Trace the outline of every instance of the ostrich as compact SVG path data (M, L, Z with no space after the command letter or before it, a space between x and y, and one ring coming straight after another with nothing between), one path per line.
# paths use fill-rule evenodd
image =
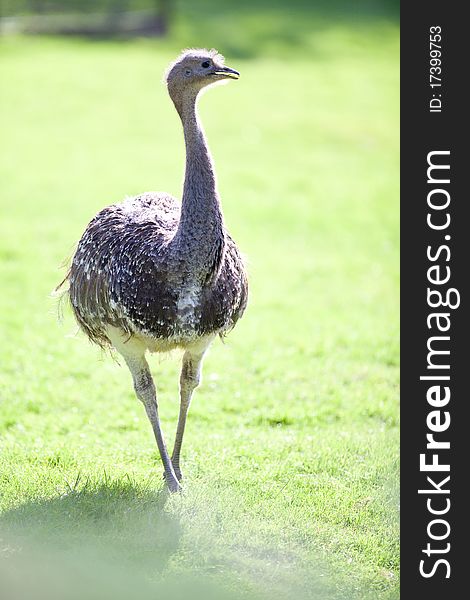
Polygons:
M237 247L225 228L212 160L197 112L198 94L205 88L226 78L238 79L240 73L224 65L224 58L214 50L192 49L183 52L168 68L165 80L170 97L182 121L186 150L186 161L182 203L166 193L148 192L102 209L88 225L79 242L68 275L68 295L78 324L91 341L105 348L113 348L122 356L132 375L136 395L143 404L153 429L164 469L164 478L171 493L181 489L180 455L187 414L194 390L200 382L202 361L206 350L217 335L222 336L232 329L246 307L248 290L245 269ZM146 358L147 353L170 351L175 348L184 349L180 379L180 407L173 453L169 455L160 424L156 391Z

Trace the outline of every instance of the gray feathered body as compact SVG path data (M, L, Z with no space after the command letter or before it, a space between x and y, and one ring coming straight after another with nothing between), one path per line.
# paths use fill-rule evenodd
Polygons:
M106 331L108 325L117 327L130 335L139 335L169 342L173 346L183 346L200 336L213 333L223 334L232 328L242 315L247 303L247 280L243 262L236 246L221 222L206 240L204 252L196 252L185 236L177 235L182 205L174 198L166 194L150 192L107 207L98 213L88 225L79 243L68 275L70 300L78 323L92 341L104 346L110 344Z

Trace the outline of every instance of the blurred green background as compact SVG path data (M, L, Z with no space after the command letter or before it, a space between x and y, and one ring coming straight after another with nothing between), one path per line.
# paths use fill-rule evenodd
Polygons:
M158 2L103 2L2 2L0 48L1 189L0 200L0 575L9 600L33 588L35 597L60 598L188 597L291 598L398 599L398 229L399 33L396 1L168 2L163 24ZM66 273L63 265L90 219L105 205L147 190L164 190L180 198L184 164L182 128L161 80L164 69L183 47L216 47L241 74L240 80L206 93L199 106L215 162L227 226L247 258L252 292L247 312L225 344L215 343L205 361L203 383L194 395L183 450L185 493L168 499L162 491L161 466L149 424L133 392L129 372L78 335L69 310L58 325L56 301L49 294ZM178 355L152 359L166 437L172 439L178 410Z

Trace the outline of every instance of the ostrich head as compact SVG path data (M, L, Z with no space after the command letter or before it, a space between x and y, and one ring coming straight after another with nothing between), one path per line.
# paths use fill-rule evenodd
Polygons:
M239 79L239 72L224 65L224 57L215 50L209 51L205 49L190 49L183 52L168 68L166 74L165 79L170 96L179 112L183 104L185 99L194 100L202 89L212 84L229 79Z

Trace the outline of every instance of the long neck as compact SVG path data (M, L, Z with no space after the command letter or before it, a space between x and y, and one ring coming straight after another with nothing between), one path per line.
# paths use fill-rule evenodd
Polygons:
M220 253L220 247L224 245L224 227L221 206L216 186L216 181L213 163L203 130L198 117L197 108L197 101L196 97L187 99L180 104L175 103L183 124L186 152L186 161L185 174L180 221L175 239L180 247L190 251L194 261L200 260L201 266L212 268L215 252Z

